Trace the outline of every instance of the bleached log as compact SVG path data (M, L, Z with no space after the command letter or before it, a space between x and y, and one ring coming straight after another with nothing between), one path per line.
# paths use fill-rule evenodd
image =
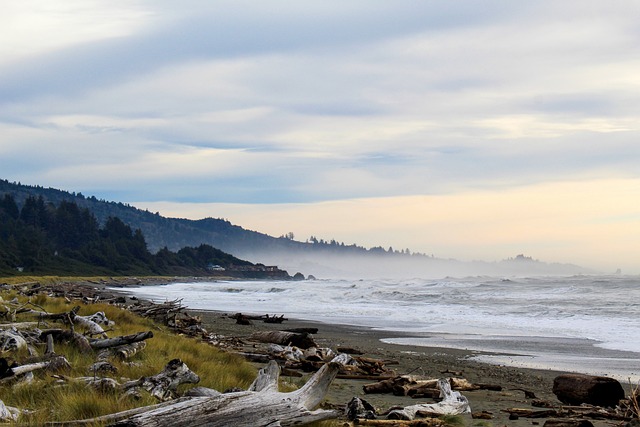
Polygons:
M329 362L313 375L303 387L291 393L282 393L277 391L277 383L279 375L279 366L272 360L265 368L261 369L258 376L248 391L224 394L212 397L192 397L182 398L152 406L91 419L65 423L69 425L87 425L103 423L113 426L141 427L162 426L168 427L188 425L192 427L206 426L213 427L233 426L238 427L251 427L300 426L318 421L337 418L340 412L331 410L312 410L322 401L339 369L340 364Z
M149 377L144 377L138 380L127 382L122 387L126 390L136 387L140 387L146 390L160 401L165 401L174 398L177 387L182 384L189 383L197 384L200 380L199 376L190 370L186 364L179 359L172 359L159 374Z
M445 421L438 418L424 418L426 419L414 420L410 421L394 420L380 420L358 419L356 425L367 426L399 427L439 427L447 425Z
M101 349L120 346L146 340L153 337L153 331L148 331L124 336L102 339L93 339L89 340L90 346L95 349Z
M85 328L89 336L94 336L98 335L103 338L107 338L106 331L99 324L92 320L90 316L76 316L72 320L74 324L79 325Z
M23 336L16 329L11 329L7 330L0 331L0 350L1 352L18 350L27 347L27 342Z
M402 409L394 410L388 414L388 419L413 420L418 414L439 415L454 415L466 413L470 413L471 411L468 401L465 397L458 392L452 391L450 384L448 379L441 379L437 381L443 399L441 402L432 404L421 404L409 406Z
M5 422L17 421L18 418L21 412L18 408L6 406L3 401L0 400L0 421Z
M98 352L97 356L98 360L105 360L112 357L115 357L121 360L129 359L139 352L146 348L146 341L139 341L130 344L126 344L115 347L108 348L102 349Z

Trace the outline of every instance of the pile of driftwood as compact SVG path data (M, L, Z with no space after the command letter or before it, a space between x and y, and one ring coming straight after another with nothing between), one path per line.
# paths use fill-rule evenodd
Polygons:
M126 395L136 395L143 392L149 393L159 401L159 404L86 420L69 421L66 425L92 425L101 424L117 426L175 426L187 424L195 426L241 426L302 425L320 420L339 417L337 411L313 410L324 398L330 384L341 368L338 362L329 362L319 369L301 389L291 393L281 393L277 391L280 369L274 361L261 371L249 390L227 393L201 387L193 388L182 396L177 396L176 391L179 384L199 382L200 378L179 359L170 360L163 370L155 375L121 383L110 377L117 369L110 361L114 358L128 358L145 347L145 341L154 337L151 331L124 336L108 337L112 323L101 311L88 316L80 316L78 306L64 313L48 313L32 303L20 304L15 300L1 304L5 320L13 322L0 324L0 347L4 353L28 349L31 356L26 363L13 363L0 357L0 383L16 384L35 380L34 372L40 370L55 378L59 386L72 383L79 383L102 390L108 390ZM70 343L83 351L95 354L96 362L90 369L87 377L69 377L70 364L64 356L57 355L54 345L61 342ZM27 411L6 406L0 400L0 421L16 421ZM30 322L15 322L17 314L32 317ZM52 322L62 322L62 328L51 328ZM169 305L165 305L162 310L151 313L163 312Z

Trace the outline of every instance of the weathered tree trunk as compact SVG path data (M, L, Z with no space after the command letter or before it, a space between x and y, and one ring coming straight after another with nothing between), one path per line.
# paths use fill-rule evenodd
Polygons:
M554 378L553 392L561 402L572 405L579 405L585 403L606 407L613 407L626 396L620 383L616 380L612 378L599 376L593 376L582 374L564 374Z
M149 377L144 377L138 380L123 384L124 390L134 387L140 387L146 390L160 401L165 401L174 398L174 392L180 384L189 383L197 383L201 380L197 375L188 368L186 364L179 359L172 359L159 374Z
M189 425L191 427L205 426L220 427L232 426L236 427L299 426L317 421L336 418L340 414L335 411L320 410L312 411L323 399L339 369L339 364L331 362L315 373L309 381L299 390L289 393L281 393L277 391L279 369L276 362L271 361L260 373L248 391L224 394L212 397L187 397L149 407L132 410L93 419L64 423L68 425L89 425L97 423L106 423L112 426L142 427L161 426L168 427Z
M417 414L440 415L453 415L472 412L467 399L458 392L453 392L448 379L439 379L438 386L441 392L442 401L434 404L422 404L409 406L402 409L391 411L388 415L388 419L413 420Z
M139 352L143 350L146 346L146 341L140 341L135 343L120 345L120 346L102 349L98 352L97 356L98 360L106 360L111 357L115 357L121 360L129 359Z
M91 347L87 338L80 334L69 330L55 329L50 329L42 332L40 336L41 342L43 339L48 340L47 336L50 335L53 337L54 341L61 342L72 343L79 349L84 352L90 352L92 351Z
M95 349L101 349L120 346L146 340L153 337L153 331L149 331L147 332L142 332L134 334L112 338L102 339L95 339L89 340L90 346Z
M562 419L558 420L548 420L544 423L543 427L593 427L593 425L590 421L583 419Z
M257 332L249 336L250 340L266 343L273 343L283 345L292 345L304 349L312 347L317 347L317 345L309 335L305 333L298 333L282 331L260 331L262 332Z

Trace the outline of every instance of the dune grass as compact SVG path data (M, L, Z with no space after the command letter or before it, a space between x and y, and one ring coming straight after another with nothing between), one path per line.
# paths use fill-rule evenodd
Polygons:
M81 308L78 314L87 315L103 310L108 318L117 323L108 333L110 337L152 330L154 337L146 341L148 346L127 362L112 360L119 372L111 376L119 382L156 374L162 370L169 360L176 358L182 359L201 379L198 385L222 391L232 387L247 388L256 376L255 368L236 355L223 352L209 345L174 333L146 319L118 307L106 304L85 305L77 301L70 302L60 298L50 298L41 294L29 298L20 296L14 291L2 291L0 296L5 302L17 297L20 304L40 307L50 313L59 313L68 311L78 304ZM20 419L28 425L41 425L45 422L84 419L157 403L155 399L144 394L139 401L114 392L99 392L72 378L92 376L89 368L96 360L95 353L86 354L73 346L58 344L55 348L56 354L65 356L72 366L71 371L59 373L67 380L62 380L43 370L34 372L36 380L29 384L13 383L0 383L0 398L6 405L34 411ZM0 356L21 364L26 363L26 351L15 354L5 353ZM16 321L33 321L35 316L27 314L18 314ZM40 329L66 327L58 323L41 324ZM38 277L37 282L44 283L42 277ZM43 348L37 348L39 353L43 354ZM2 306L7 304L0 301L0 311Z

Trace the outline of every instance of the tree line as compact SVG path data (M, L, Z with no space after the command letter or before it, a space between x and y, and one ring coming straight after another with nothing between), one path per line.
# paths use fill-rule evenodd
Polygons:
M114 275L177 275L208 274L211 266L252 265L252 263L242 260L206 244L195 247L185 247L174 253L165 247L154 254L148 250L145 238L140 229L134 230L117 217L109 217L102 226L89 209L79 207L76 203L64 200L55 205L41 197L28 196L20 207L12 195L7 193L0 200L0 273L6 275L21 274Z

